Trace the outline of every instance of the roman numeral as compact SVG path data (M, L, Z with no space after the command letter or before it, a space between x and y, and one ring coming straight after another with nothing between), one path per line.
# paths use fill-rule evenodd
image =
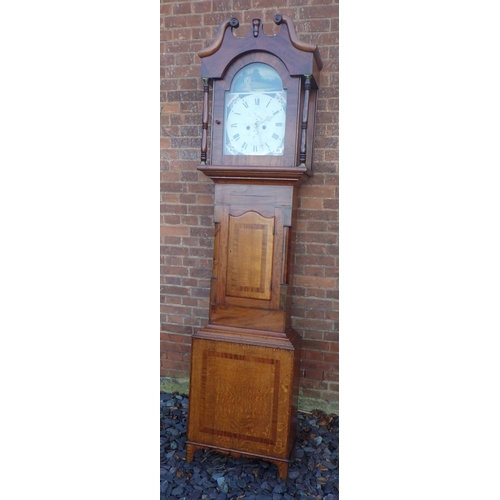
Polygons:
M240 136L240 134L235 134L233 137L233 138L235 141L239 140Z
M276 140L279 139L279 135L275 133L272 135L272 138Z
M255 98L255 103L256 105L260 105L260 98Z
M247 108L249 107L249 104L245 101L243 101L243 105Z
M258 147L255 145L253 145L253 152L257 152L258 151Z
M239 125L237 123L233 123L232 125L231 123L231 127L236 127Z
M241 147L246 150L248 145L246 142L244 142Z
M275 126L278 126L280 127L284 124L280 122L278 122L280 123L275 123Z

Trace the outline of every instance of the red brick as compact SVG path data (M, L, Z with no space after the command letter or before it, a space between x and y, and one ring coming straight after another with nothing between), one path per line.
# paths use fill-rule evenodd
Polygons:
M170 15L172 12L172 5L170 4L162 4L160 10L160 14L164 16L166 15Z
M245 11L250 9L254 6L252 6L253 1L251 0L233 0L233 6L234 10L238 10ZM239 17L238 20L239 18L241 22L241 20Z
M302 359L323 361L324 359L324 354L323 352L315 351L309 351L304 349L302 355ZM305 365L301 364L301 368Z
M183 2L185 3L180 2L176 2L173 6L173 15L191 14L191 3L189 2Z
M187 206L183 205L177 205L172 203L169 203L165 204L161 204L160 207L160 213L177 214L185 214L187 210Z
M301 198L300 203L301 208L314 209L322 209L323 207L323 199L320 197L305 197L305 196Z
M297 23L297 30L305 32L320 32L329 31L331 24L330 19L316 19L314 20L310 20ZM311 40L316 40L315 36L310 37L302 36L301 39L311 44Z
M303 338L309 338L315 340L323 340L323 332L315 329L311 329L311 325L305 319L294 317L292 317L292 327L300 333Z
M301 368L303 368L307 371L310 369L318 371L327 372L333 371L332 370L334 363L326 361L322 361L315 359L302 359L301 364Z
M197 194L196 204L200 204L213 206L214 200L213 194Z
M304 396L308 397L312 394L319 394L319 390L324 389L328 387L327 383L321 380L317 380L302 378L299 384L303 391Z
M329 4L331 5L322 5L304 6L299 9L299 14L301 19L310 19L315 18L319 19L328 18L339 18L339 5Z
M179 202L183 204L191 204L196 203L196 197L195 195L182 193L179 197Z
M338 375L339 365L337 364L332 364L332 367L330 371L327 371L323 372L323 374L324 380L333 381L336 375L337 373Z
M322 371L320 371L312 369L306 369L305 372L305 376L308 378L315 380L324 380L324 376Z
M190 2L192 7L193 12L198 13L203 13L210 12L211 10L211 3L205 0L204 1L196 2Z
M335 287L336 281L334 278L311 277L309 276L296 276L295 281L295 286L308 287L331 288Z

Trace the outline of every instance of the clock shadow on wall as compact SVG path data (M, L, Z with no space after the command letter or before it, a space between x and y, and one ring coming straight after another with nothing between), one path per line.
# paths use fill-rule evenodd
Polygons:
M292 286L293 269L299 186L311 176L317 90L322 63L317 46L299 41L292 20L287 16L278 14L273 19L281 28L275 36L265 36L260 19L254 19L247 37L238 38L232 33L240 24L234 17L220 24L213 44L199 53L204 90L203 101L201 151L199 170L215 182L214 205L214 248L208 325L193 335L191 353L190 396L186 461L191 461L197 449L210 448L235 456L258 457L276 464L280 477L285 481L295 444L301 348L301 337L291 326ZM208 137L210 86L212 105L211 138Z

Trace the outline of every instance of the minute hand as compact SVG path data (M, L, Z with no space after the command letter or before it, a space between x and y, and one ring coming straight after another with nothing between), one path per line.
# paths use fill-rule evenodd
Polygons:
M273 114L268 116L264 119L256 123L256 125L257 127L269 121L273 118L275 113Z

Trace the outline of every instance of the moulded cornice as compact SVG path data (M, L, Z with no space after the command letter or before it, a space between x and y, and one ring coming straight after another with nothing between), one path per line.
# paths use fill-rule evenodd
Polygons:
M273 50L274 53L278 54L288 68L291 75L295 76L309 74L316 78L323 65L317 46L300 40L297 35L293 21L288 15L276 14L273 21L281 27L277 35L266 35L263 31L263 25L260 19L254 19L247 36L243 37L236 37L232 31L240 26L237 18L229 18L222 22L217 30L213 43L208 47L198 52L198 56L202 59L201 78L222 78L227 68L235 58L247 52L258 50L268 51ZM222 59L217 56L222 47L225 53Z

